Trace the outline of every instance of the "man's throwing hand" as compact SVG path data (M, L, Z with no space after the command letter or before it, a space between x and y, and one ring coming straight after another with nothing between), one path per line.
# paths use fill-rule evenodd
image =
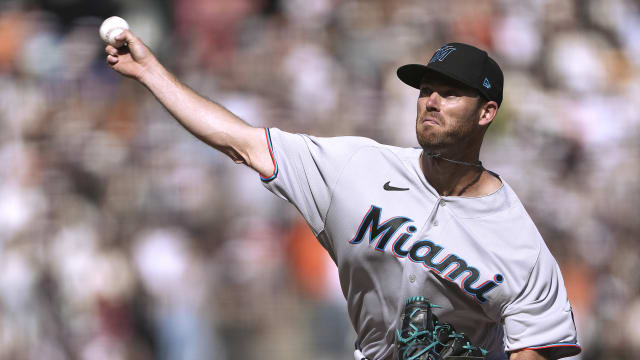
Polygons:
M157 63L157 59L143 42L127 29L120 34L114 39L119 41L123 41L125 45L119 48L109 45L106 46L105 51L107 55L106 60L110 67L122 75L133 78L140 81L144 75L150 71L151 67Z

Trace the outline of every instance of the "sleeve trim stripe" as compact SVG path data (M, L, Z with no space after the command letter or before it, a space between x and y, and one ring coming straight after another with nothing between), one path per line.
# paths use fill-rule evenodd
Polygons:
M274 166L274 170L272 174L268 177L264 177L260 175L261 180L264 182L269 182L277 177L278 171L278 165L275 159L275 157L273 153L273 147L271 139L270 132L268 128L265 128L265 133L267 141L269 152L270 155Z
M550 348L559 347L576 347L578 350L578 354L581 350L581 348L579 344L571 343L557 343L553 344L541 346L528 347L523 350L537 350Z

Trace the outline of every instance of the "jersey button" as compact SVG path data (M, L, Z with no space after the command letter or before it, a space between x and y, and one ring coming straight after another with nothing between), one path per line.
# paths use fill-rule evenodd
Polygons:
M440 202L440 206L444 207L446 204L445 200L443 199L441 199Z

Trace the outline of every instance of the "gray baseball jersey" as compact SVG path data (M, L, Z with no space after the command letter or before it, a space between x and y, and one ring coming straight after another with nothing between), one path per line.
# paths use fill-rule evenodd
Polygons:
M580 351L571 309L559 268L525 209L513 191L503 179L501 188L492 194L473 198L440 195L425 179L418 160L422 149L393 147L360 137L322 138L289 133L274 128L265 130L275 166L272 176L262 178L263 184L272 192L295 205L338 267L341 286L347 302L349 314L365 355L372 359L392 359L395 329L406 299L413 296L425 296L440 307L435 312L442 321L449 322L470 337L473 343L490 351L488 359L505 359L505 352L521 349L548 349L557 357L573 355Z

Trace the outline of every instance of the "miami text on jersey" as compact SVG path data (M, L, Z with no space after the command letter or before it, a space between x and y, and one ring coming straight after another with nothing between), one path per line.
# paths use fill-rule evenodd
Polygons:
M458 284L463 291L472 296L479 302L483 303L487 300L484 295L502 283L505 278L500 274L495 274L492 280L488 280L479 285L473 286L482 278L479 270L469 264L463 258L451 253L438 263L435 259L445 248L427 239L423 239L415 242L409 246L408 241L417 231L416 226L412 225L413 219L401 216L394 217L380 223L382 208L372 205L365 215L354 237L350 240L350 244L358 244L362 242L368 232L370 246L375 242L375 247L377 251L385 252L393 236L406 225L405 231L400 232L391 245L391 250L396 257L408 259L416 263L421 263L442 278ZM466 277L460 277L466 273Z

